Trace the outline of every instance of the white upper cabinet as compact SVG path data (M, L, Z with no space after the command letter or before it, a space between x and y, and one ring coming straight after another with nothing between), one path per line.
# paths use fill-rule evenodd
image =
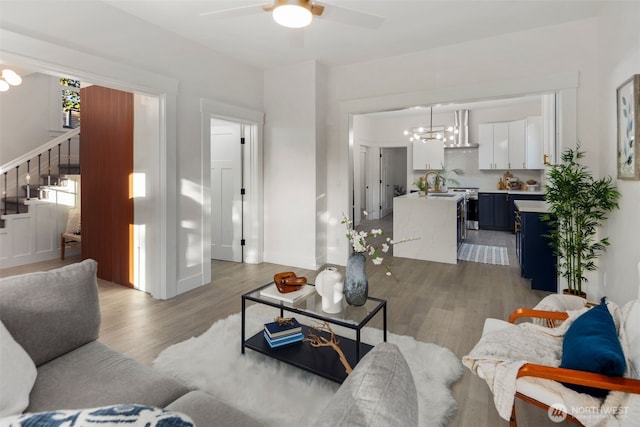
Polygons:
M481 123L479 126L479 134L478 138L479 146L478 152L479 158L479 169L493 169L493 123Z
M425 142L419 141L413 141L413 169L416 170L441 169L444 162L444 146L442 140L434 140Z
M526 164L525 129L525 120L510 121L508 126L509 130L508 143L509 169L523 169L527 168Z
M544 137L543 116L537 116L535 117L528 117L526 121L526 169L544 169L544 155L545 153L544 148L545 144Z
M509 124L505 122L503 123L481 123L479 126L479 169L508 169L509 157L508 151L509 137Z
M491 169L505 170L510 169L543 169L542 117L531 117L526 119L507 122L491 123L480 123L479 128L479 170Z

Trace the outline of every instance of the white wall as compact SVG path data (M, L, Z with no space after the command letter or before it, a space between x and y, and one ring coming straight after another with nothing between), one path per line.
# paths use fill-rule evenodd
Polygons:
M326 239L327 221L326 214L327 192L327 136L326 132L327 92L327 69L322 65L316 62L316 93L315 97L316 111L316 198L316 241L315 266L317 268L323 265L327 262L326 249Z
M268 70L264 74L264 103L266 116L264 138L265 145L264 154L264 261L312 269L316 268L316 247L318 213L316 208L318 196L324 202L324 194L317 193L324 185L317 186L316 179L325 175L323 171L315 170L324 163L318 162L319 139L317 107L319 96L316 84L319 68L314 60L291 66Z
M13 86L6 92L0 93L0 165L11 161L50 140L49 133L50 99L50 83L51 77L41 73L35 73L24 76L21 86Z
M602 106L598 111L602 119L595 136L598 140L600 161L598 164L601 174L616 177L617 172L616 159L617 136L616 123L616 88L634 74L640 74L640 34L637 29L640 18L640 3L622 2L606 9L601 28L600 62L603 68L598 104ZM616 185L621 194L620 209L612 213L603 230L602 236L608 236L611 244L606 254L602 257L598 277L588 287L588 292L597 297L605 295L620 305L628 300L640 298L640 278L638 278L637 264L640 260L640 181L617 180Z
M159 183L159 171L157 167L159 163L160 153L154 148L159 139L160 129L159 114L160 106L159 97L153 96L134 94L134 151L133 155L134 167L134 237L132 258L134 274L133 282L135 288L148 292L152 295L157 296L162 295L160 273L152 261L160 258L161 253L158 235L154 231L160 227L159 217L161 210L159 204L159 196L161 189Z

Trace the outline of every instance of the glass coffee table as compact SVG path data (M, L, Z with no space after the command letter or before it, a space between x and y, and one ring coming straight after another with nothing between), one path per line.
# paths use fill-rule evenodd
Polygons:
M387 337L387 325L386 300L370 297L362 307L352 307L343 302L344 306L342 312L335 314L329 314L322 311L322 298L314 291L309 296L294 303L285 302L262 295L261 291L275 283L271 282L242 295L242 314L241 353L245 354L245 348L251 349L338 383L342 383L347 377L344 367L340 361L336 352L330 347L314 348L307 342L298 343L281 348L271 349L264 338L262 329L257 333L247 339L245 335L245 321L247 301L254 302L276 308L272 317L263 319L264 323L272 322L275 316L285 317L285 312L297 314L317 320L320 324L325 321L333 325L338 325L354 331L355 339L335 334L340 346L353 369L360 360L374 346L361 342L361 330L369 321L381 311L383 318L382 338L386 343ZM304 324L304 319L300 319L304 336L308 336L311 328ZM330 334L321 333L328 338ZM288 314L287 317L296 317Z

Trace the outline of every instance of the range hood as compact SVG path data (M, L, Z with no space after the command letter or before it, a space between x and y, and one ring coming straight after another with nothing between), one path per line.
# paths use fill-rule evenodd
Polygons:
M469 134L468 130L469 120L469 110L458 110L454 112L454 128L459 131L454 136L454 141L444 142L444 147L448 149L453 148L478 148L480 144L474 143L469 143Z

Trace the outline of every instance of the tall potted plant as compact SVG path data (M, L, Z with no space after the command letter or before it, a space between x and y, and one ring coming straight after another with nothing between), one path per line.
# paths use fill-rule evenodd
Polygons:
M544 220L550 221L551 231L549 235L553 249L558 258L558 274L566 279L568 284L568 293L585 297L587 296L582 290L582 283L587 281L584 273L598 269L595 261L606 249L609 244L608 238L596 239L597 229L607 218L607 214L617 208L620 194L614 187L610 176L596 180L589 169L578 161L586 155L578 145L576 149L567 149L561 154L561 163L551 166L547 174L546 193L546 200L549 206L549 213L543 216Z

